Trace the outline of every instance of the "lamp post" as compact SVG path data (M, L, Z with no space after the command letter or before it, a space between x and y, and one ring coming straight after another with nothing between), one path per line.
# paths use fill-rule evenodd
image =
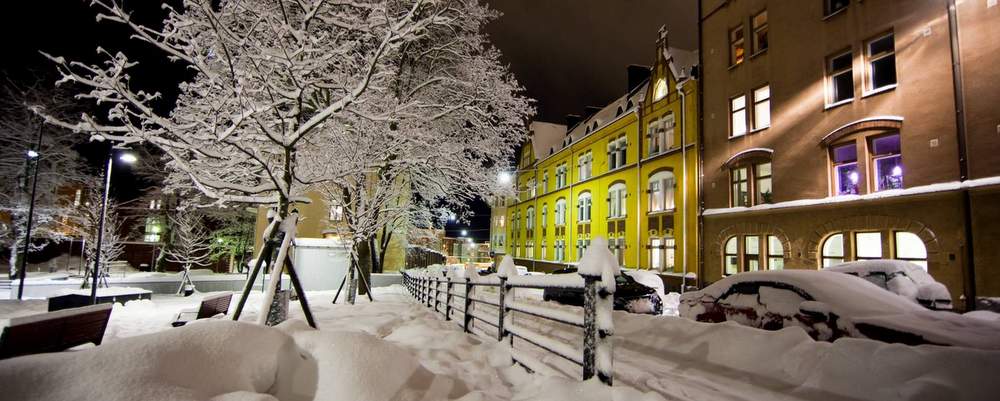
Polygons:
M38 160L40 155L38 152L41 148L41 143L43 131L40 126L38 132L38 137L35 149L29 149L26 153L29 168L33 162L32 183L28 214L26 224L25 237L22 256L20 262L20 266L18 292L18 300L22 300L24 286L24 282L26 278L26 262L31 241L31 234L34 206L36 195L38 173L39 167Z
M112 169L114 159L115 147L109 153L107 165L105 173L105 184L101 207L99 215L99 221L95 247L96 252L92 274L91 304L96 304L98 282L100 274L100 263L103 249L102 248L103 237L105 226L105 220L109 195ZM118 157L122 161L130 164L137 161L137 157L130 153L123 153Z

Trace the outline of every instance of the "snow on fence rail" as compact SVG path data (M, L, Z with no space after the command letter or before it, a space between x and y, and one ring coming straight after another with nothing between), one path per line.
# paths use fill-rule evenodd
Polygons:
M432 268L403 271L403 283L413 297L422 304L441 314L450 321L453 315L460 315L459 325L468 333L492 334L476 323L481 322L495 332L495 340L502 341L509 336L513 359L531 370L553 370L527 354L512 351L515 337L576 364L582 368L582 377L585 381L596 375L605 384L612 384L612 347L613 323L611 319L615 278L619 270L612 256L593 251L584 256L579 273L553 276L519 276L509 256L505 257L496 275L480 276L473 266L467 266L462 272ZM584 297L583 316L568 311L515 300L512 290L516 288L582 290ZM583 333L583 348L550 337L524 326L513 324L512 311L582 329ZM492 297L478 289L493 288L497 290L496 297ZM597 265L596 269L587 269L584 263L589 255L593 259L591 265ZM606 246L595 246L590 248L607 250Z

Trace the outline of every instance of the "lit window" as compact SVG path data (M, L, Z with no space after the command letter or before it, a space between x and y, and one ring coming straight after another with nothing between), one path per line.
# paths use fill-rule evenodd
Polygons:
M547 250L546 241L543 239L540 244L540 257L543 261L547 259Z
M647 135L649 139L649 155L654 155L672 148L675 146L674 134L675 120L671 112L661 118L649 124Z
M830 58L827 66L828 80L829 103L833 104L853 99L854 95L854 88L852 62L853 58L853 54L850 51Z
M531 233L534 229L534 209L533 207L529 207L526 212L526 223L527 231L528 231L530 235Z
M856 143L851 143L837 146L832 149L832 157L835 184L835 195L851 195L859 193L859 183L860 179L857 161L857 148Z
M675 178L673 173L669 171L661 171L650 177L648 185L649 197L649 212L657 212L669 210L673 210L675 206L674 199Z
M526 257L530 259L534 259L534 246L533 241L528 241L526 244Z
M541 218L540 225L543 230L546 228L547 224L547 204L543 204L542 206L541 213Z
M784 256L783 245L778 237L769 235L767 238L768 243L767 254L768 257L767 262L767 268L770 270L782 270L783 268Z
M730 120L731 132L730 136L732 137L743 136L747 130L746 95L741 95L730 99L730 112L731 116Z
M829 16L839 11L847 8L849 0L824 0L824 15Z
M592 161L593 157L591 152L587 152L583 153L578 156L578 181L586 180L590 178L592 174Z
M745 271L756 271L760 270L760 237L754 235L744 236L744 249Z
M753 36L753 54L760 53L768 48L768 28L767 11L765 10L756 15L752 18Z
M897 84L894 47L894 35L890 33L886 35L873 40L867 43L866 48L866 54L868 62L868 89L872 91L888 87Z
M737 65L743 62L744 58L745 45L743 25L741 25L729 31L730 55L730 65L733 66Z
M882 251L881 232L858 232L854 234L855 248L855 260L872 259L880 259L883 255Z
M577 260L581 260L589 247L590 243L590 239L577 239Z
M822 265L824 268L843 263L845 260L845 251L844 236L841 232L830 236L825 240L822 246Z
M534 178L530 178L527 184L528 194L529 198L532 198L536 196L536 182Z
M80 189L75 190L73 205L76 206L80 206L82 197L82 190Z
M614 139L609 140L607 147L609 171L622 167L626 164L626 159L627 141L624 135Z
M542 188L542 190L541 188L543 194L548 192L548 188L549 174L547 169L543 173Z
M735 236L728 239L724 247L724 275L730 275L735 274L739 272L738 237Z
M617 239L613 238L609 240L609 246L613 252L614 255L619 266L624 265L625 237L618 237Z
M895 253L894 258L908 261L922 267L924 271L928 271L927 258L927 250L922 240L915 234L911 232L895 232Z
M755 130L769 127L771 122L770 113L770 92L769 85L766 85L753 91L753 97L754 106L753 113L753 127Z
M163 227L163 218L160 216L150 216L145 219L144 236L144 242L160 242L162 237Z
M895 189L899 189L903 188L903 167L900 150L900 134L892 134L871 139L872 158L874 169L875 187L876 191Z
M750 206L749 180L747 167L738 167L730 170L731 180L731 200L732 206Z
M331 200L332 205L331 205L329 213L329 220L332 222L338 222L343 221L344 217L344 211L342 206L335 200Z
M581 222L589 222L591 219L591 194L588 192L584 192L579 195L578 200L578 220Z
M613 184L609 189L608 206L609 206L608 217L611 218L622 218L626 216L626 203L627 187L622 183Z
M555 225L558 226L566 226L566 203L565 199L560 199L556 201L555 214L555 220L556 218Z
M667 83L665 79L661 78L662 79L657 80L654 86L654 96L653 101L657 101L663 98L668 94L669 88L667 87Z
M556 188L561 189L567 185L567 177L568 169L566 163L563 163L556 167Z

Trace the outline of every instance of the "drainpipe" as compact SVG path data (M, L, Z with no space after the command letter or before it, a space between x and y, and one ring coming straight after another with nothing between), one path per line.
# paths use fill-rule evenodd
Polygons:
M696 120L698 125L697 136L697 148L698 148L696 169L697 181L696 194L703 195L697 197L696 203L698 212L697 225L697 238L696 245L698 249L699 260L697 268L697 277L696 284L700 289L704 285L704 265L705 261L704 240L704 219L703 215L704 207L704 183L702 173L704 169L704 80L699 78L704 75L703 44L703 25L707 17L701 17L702 11L702 4L700 0L697 4L697 11L699 15L698 32L698 73L699 79L696 80L697 100Z
M643 152L642 148L644 141L640 138L643 138L642 126L644 115L643 111L645 105L644 101L639 101L636 108L638 133L637 138L636 192L636 196L634 213L636 220L635 228L636 232L636 269L638 270L641 265L641 257L643 246L641 224L641 200L642 196L640 194L644 186L641 179L641 164Z
M965 116L964 88L961 64L959 39L958 34L959 30L955 0L949 0L947 6L953 79L955 98L956 129L959 155L960 181L969 180L968 153L967 134ZM963 188L962 192L965 244L965 289L964 293L966 310L974 310L976 306L976 293L975 264L973 244L974 239L971 197L968 188Z
M686 151L686 96L683 86L683 82L678 82L676 88L680 96L681 104L681 139L682 159L681 174L682 212L681 216L682 230L682 247L683 251L682 268L682 278L681 293L685 293L686 282L688 270L688 251L687 242L688 238L687 221L687 186L686 184L688 177L686 169L687 164Z

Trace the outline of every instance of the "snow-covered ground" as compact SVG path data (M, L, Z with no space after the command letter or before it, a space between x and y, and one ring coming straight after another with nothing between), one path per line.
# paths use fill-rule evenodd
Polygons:
M196 307L203 293L188 298L164 296L114 307L104 345L94 349L0 361L0 399L72 399L357 400L452 400L475 401L508 400L965 400L989 399L1000 391L1000 384L990 378L1000 367L1000 353L952 347L892 345L848 338L834 343L814 342L798 328L767 332L733 324L705 324L678 318L615 313L614 386L611 390L595 380L584 382L543 373L531 374L512 364L508 347L493 340L463 333L455 322L450 322L411 300L399 286L376 289L374 304L362 297L358 305L331 304L332 292L307 293L321 331L309 330L295 301L289 313L293 319L275 329L225 321L199 321L179 329L168 326L179 309ZM549 334L552 338L578 341L577 335L550 323L514 316L517 323ZM579 372L554 356L535 355L559 371ZM254 321L261 293L255 290L242 320ZM0 314L18 313L40 306L30 303L19 308L3 307ZM534 352L531 348L516 342L521 352Z

